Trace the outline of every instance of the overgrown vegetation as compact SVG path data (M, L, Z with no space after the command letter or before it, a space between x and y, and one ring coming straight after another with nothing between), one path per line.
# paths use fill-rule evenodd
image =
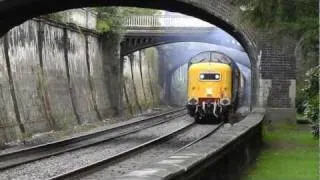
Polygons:
M318 0L233 0L242 10L243 19L251 23L257 28L267 28L275 30L278 33L273 33L275 39L281 39L278 37L288 36L296 40L295 56L297 63L297 73L296 77L297 83L297 93L296 104L297 112L303 115L314 122L316 129L318 129L319 125L319 68L318 62L319 60L319 17ZM318 131L315 135L319 135Z
M122 25L125 18L130 16L137 15L153 15L158 13L159 11L151 9L138 8L124 7L100 7L95 9L98 13L97 18L97 30L100 32L104 32L113 31L118 32L122 30L124 30L123 29Z
M306 117L310 119L314 122L313 129L313 134L317 137L319 137L319 66L316 66L312 68L306 73L306 84L304 89L298 91L301 93L296 101L300 101L297 107L299 107L297 109L298 113L302 114Z

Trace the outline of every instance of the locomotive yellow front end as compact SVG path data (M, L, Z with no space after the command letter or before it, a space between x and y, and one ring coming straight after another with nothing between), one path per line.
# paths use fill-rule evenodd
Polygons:
M200 63L196 63L191 65L188 70L188 102L187 106L188 112L198 122L204 120L208 120L212 119L216 121L222 120L226 121L227 116L231 105L232 97L232 70L231 65L217 62L202 62Z

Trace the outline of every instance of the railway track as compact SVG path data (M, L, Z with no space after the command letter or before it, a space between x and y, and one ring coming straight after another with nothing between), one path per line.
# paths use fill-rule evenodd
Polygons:
M120 162L127 165L132 163L126 162L126 159L136 155L138 152L145 151L150 154L153 154L153 152L147 152L149 148L150 149L158 149L153 146L163 145L170 146L172 142L169 142L170 138L172 140L180 141L179 139L175 139L179 134L184 133L188 133L188 131L194 128L194 130L198 130L203 127L195 124L191 122L186 125L164 135L127 150L119 153L110 157L105 158L90 164L77 169L49 178L49 180L72 179L95 179L98 177L110 178L109 173L108 175L107 170L104 175L99 175L96 177L92 177L89 175L105 171L108 166L112 166ZM219 128L223 126L223 122L222 124L212 126L204 133L199 137L186 144L184 144L177 149L174 153L175 153L189 147L194 144L198 142L215 133ZM166 156L169 154L162 153L162 154ZM90 176L87 178L85 177ZM142 156L144 155L139 155Z
M154 126L170 121L178 117L180 117L186 114L183 107L179 109L163 113L134 122L129 124L125 124L111 129L108 129L91 134L81 136L59 141L57 141L33 147L20 150L5 154L0 155L0 170L3 170L34 161L42 159L72 151L83 148L95 145L121 137Z

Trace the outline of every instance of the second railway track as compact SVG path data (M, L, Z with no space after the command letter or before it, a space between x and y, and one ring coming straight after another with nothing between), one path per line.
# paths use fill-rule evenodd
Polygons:
M105 130L90 134L68 139L37 146L20 150L5 154L0 154L0 171L16 166L38 160L52 156L57 155L82 148L95 145L109 140L139 131L146 128L150 127L167 122L178 117L182 116L186 114L183 108L179 109L162 113L161 114L146 118L142 120L110 129Z
M163 123L132 133L119 137L113 139L96 145L78 149L73 151L42 159L37 161L32 162L20 165L15 167L0 171L0 179L4 179L27 180L25 179L40 180L47 179L87 165L101 160L102 159L113 156L119 153L140 145L153 139L162 136L179 128L193 122L194 121L186 116L178 117L165 123Z

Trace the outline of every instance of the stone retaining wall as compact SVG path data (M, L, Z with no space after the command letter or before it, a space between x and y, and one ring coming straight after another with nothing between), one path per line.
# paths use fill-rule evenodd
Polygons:
M0 145L12 140L21 139L32 134L54 130L61 130L70 128L77 125L96 122L114 116L122 116L124 111L123 105L128 104L121 88L123 86L122 79L124 73L125 79L133 73L134 82L125 83L131 109L127 112L132 115L146 109L157 105L159 101L159 91L157 90L158 72L157 68L158 64L155 49L144 51L134 59L132 69L127 69L129 61L125 61L123 75L122 71L122 64L119 53L120 43L120 38L113 34L104 36L91 30L40 19L34 19L25 22L19 26L15 27L0 39ZM131 89L137 89L137 100L132 94ZM146 57L145 52L150 54L151 50L154 55Z

